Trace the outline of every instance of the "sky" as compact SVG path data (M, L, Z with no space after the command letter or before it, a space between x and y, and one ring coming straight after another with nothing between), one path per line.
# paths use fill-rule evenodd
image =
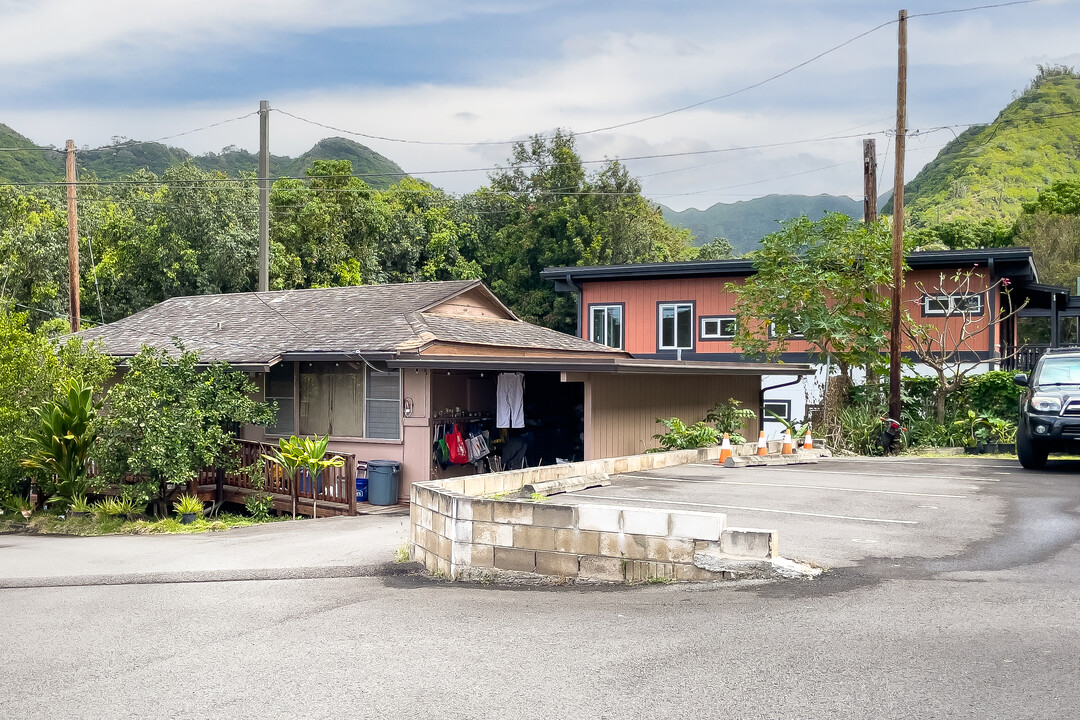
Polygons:
M592 169L608 158L623 158L650 198L679 210L779 193L862 196L862 138L876 139L881 192L891 188L896 101L897 13L901 6L872 0L588 0L154 0L0 0L0 121L42 145L101 146L119 138L164 141L199 155L232 146L258 151L258 101L271 104L270 152L297 156L325 136L351 137L398 163L404 170L456 194L487 184L489 169L507 162L511 142L559 128L575 133L579 153ZM966 123L989 122L1035 75L1038 63L1080 66L1080 0L1049 0L944 14L1001 0L908 0L908 178L932 158Z

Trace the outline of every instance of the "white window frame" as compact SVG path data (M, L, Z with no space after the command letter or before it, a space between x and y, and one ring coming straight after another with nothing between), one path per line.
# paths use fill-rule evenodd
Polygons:
M771 409L767 406L783 406L785 412L777 414L787 421L791 423L792 403L790 399L784 399L770 400L766 399L763 404L763 411ZM763 416L764 422L779 423L779 420L768 413L764 411Z
M943 317L957 315L979 316L983 315L985 311L982 293L954 293L950 294L940 293L929 293L922 296L922 315L928 317ZM978 307L973 310L963 310L958 307L958 301L975 299ZM944 305L944 308L930 308L931 301Z
M589 340L595 343L595 318L594 313L597 311L603 311L604 317L603 327L604 335L604 341L599 343L612 348L622 350L625 344L625 330L626 328L624 306L621 304L594 304L589 306ZM612 310L618 311L620 335L618 345L611 345L608 331L608 317Z
M702 316L700 319L700 340L733 340L738 330L737 316L729 316ZM717 331L709 334L706 330L706 324L714 321L717 325ZM724 333L722 330L724 323L730 321L733 325L733 330L729 333Z
M778 335L776 331L776 324L770 321L768 334L770 339L777 339ZM805 338L804 333L794 333L789 335L784 339L788 340L804 340Z
M402 421L403 374L400 369L395 368L380 372L380 374L397 374L397 397L391 399L370 397L371 379L373 371L371 367L366 367L364 379L364 439L380 441L399 441L403 440ZM376 438L371 436L369 415L371 403L393 404L398 420L396 437L390 438Z
M657 346L659 350L692 350L694 346L694 302L665 302L658 304L657 315L658 323ZM683 346L678 345L678 317L680 308L687 308L691 316L689 345ZM663 316L665 308L673 308L673 334L674 344L670 345L663 344Z

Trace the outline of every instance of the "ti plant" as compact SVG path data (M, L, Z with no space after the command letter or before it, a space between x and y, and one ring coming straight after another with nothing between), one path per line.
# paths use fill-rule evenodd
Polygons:
M278 448L273 449L272 454L265 454L264 458L280 466L288 477L293 488L293 516L296 517L296 483L298 470L305 470L312 483L313 517L317 517L317 502L318 490L317 485L321 471L330 467L343 467L344 459L337 455L326 458L329 435L321 439L316 435L312 438L301 438L294 435L288 439L280 438Z
M86 472L88 455L96 439L96 433L91 427L100 404L93 401L93 389L78 378L67 381L64 397L44 408L33 409L40 421L39 428L27 437L34 447L33 454L21 461L23 467L40 471L52 479L53 493L61 504L68 507L78 498L84 498L89 486Z

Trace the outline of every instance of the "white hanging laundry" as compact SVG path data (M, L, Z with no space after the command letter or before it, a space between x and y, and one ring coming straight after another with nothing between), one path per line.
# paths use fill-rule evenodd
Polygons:
M499 373L497 383L497 398L496 427L501 428L524 428L523 400L523 381L524 377L522 373Z

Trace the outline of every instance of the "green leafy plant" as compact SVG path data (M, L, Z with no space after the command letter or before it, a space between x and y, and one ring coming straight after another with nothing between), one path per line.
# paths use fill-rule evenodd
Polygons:
M13 511L21 514L27 517L34 511L34 505L30 498L22 496L16 494L11 496L5 500L5 506Z
M247 474L252 487L256 492L245 499L245 507L252 519L262 522L268 520L273 506L273 495L263 492L266 486L265 461L260 457L255 463L242 469Z
M666 419L657 418L656 422L662 424L669 430L665 433L657 434L652 437L660 443L660 448L650 450L650 452L657 452L665 450L694 449L715 445L719 436L718 431L703 421L688 426L678 418L673 417Z
M717 431L721 436L728 432L730 441L734 444L741 444L746 442L746 438L741 432L745 427L745 421L757 417L756 413L748 408L740 408L741 402L733 398L729 398L727 402L719 402L715 404L705 417L706 422L713 423Z
M329 436L320 439L317 435L312 438L302 438L294 435L287 439L281 437L278 448L273 449L272 454L262 456L267 460L279 464L292 482L296 482L298 470L305 470L314 487L319 480L319 474L326 468L344 466L344 459L338 455L326 458ZM317 492L313 492L313 516L317 517ZM296 515L295 492L293 514Z
M880 410L876 404L847 406L838 412L839 434L834 440L837 449L864 455L881 455L879 443L883 429Z
M784 426L786 430L790 433L793 440L796 440L803 436L810 427L810 423L799 425L769 410L765 410Z
M174 502L174 508L177 513L182 515L189 514L194 514L201 517L203 510L203 502L197 496L184 494L178 500Z
M989 440L994 443L999 444L1013 444L1016 442L1017 424L1011 420L995 417L988 418L986 422L989 433Z
M394 559L395 563L401 564L410 562L409 543L403 543L395 550Z
M77 513L86 513L91 512L92 508L88 503L85 496L80 495L73 498L68 508L70 512Z
M989 419L971 410L967 410L966 413L952 423L953 426L962 430L964 439L964 445L968 447L974 447L978 445L980 441L985 441L986 436L990 426Z
M22 460L21 466L41 472L42 486L55 495L54 503L68 507L77 497L84 497L89 487L87 472L88 455L97 437L92 427L99 405L93 401L93 389L78 378L67 380L64 397L43 408L33 409L40 422L39 428L26 438L33 444L33 454Z

